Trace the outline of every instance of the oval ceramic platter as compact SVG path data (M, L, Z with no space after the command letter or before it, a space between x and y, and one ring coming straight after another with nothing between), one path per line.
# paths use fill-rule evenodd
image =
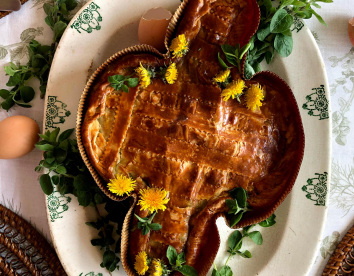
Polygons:
M324 65L315 41L307 27L299 20L295 20L293 26L294 50L288 58L276 58L268 69L276 73L287 81L294 93L302 116L306 139L305 155L299 175L292 191L276 212L277 222L273 227L260 229L264 240L263 245L256 245L245 241L243 248L249 250L253 255L250 260L235 256L228 262L235 275L306 275L312 265L319 243L326 218L330 171L330 128L329 92ZM131 0L127 1L107 0L94 0L83 7L72 20L64 34L56 52L49 78L46 99L45 122L44 128L49 131L58 126L63 131L76 126L76 114L81 93L89 77L96 68L114 53L129 46L138 44L137 32L139 18L148 9L160 6L173 12L180 4L180 0ZM108 271L100 267L103 252L91 245L90 240L97 237L97 231L84 223L95 220L95 211L91 207L84 208L79 205L75 197L71 195L63 196L56 192L47 197L48 217L52 238L59 257L69 276L94 276L111 275ZM232 231L225 224L222 218L217 222L221 236L221 244L215 263L220 268L227 258L227 238ZM125 275L124 269L113 271L112 275Z

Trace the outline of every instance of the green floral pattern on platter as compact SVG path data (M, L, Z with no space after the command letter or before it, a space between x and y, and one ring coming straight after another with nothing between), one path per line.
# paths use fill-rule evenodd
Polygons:
M302 186L302 190L307 193L306 196L309 200L315 201L315 205L318 206L325 206L326 201L327 189L327 172L322 173L324 174L316 173L314 174L318 177L310 178L307 181L307 185Z
M67 105L61 101L59 101L57 96L48 96L46 111L45 128L46 130L50 128L56 128L58 124L62 124L65 122L65 118L71 115L71 112L67 109Z
M71 26L71 28L76 29L80 34L82 30L83 31L90 33L94 30L99 30L101 29L100 22L102 21L102 17L98 11L100 7L96 4L93 1L87 8L82 11L76 20L75 20Z
M320 251L321 255L324 259L331 255L334 251L339 243L340 234L338 231L334 231L331 236L326 236L322 242L321 245Z
M102 275L104 274L100 273L95 274L94 272L90 272L86 274L82 273L78 276L104 276Z
M298 33L304 26L304 22L299 18L295 16L294 15L293 28L292 27L291 31L296 31Z
M58 192L56 191L47 197L47 205L50 216L52 222L63 217L62 214L68 210L69 209L68 205L71 201L71 197L63 195L62 195Z
M311 116L318 116L320 121L321 120L328 119L329 117L328 105L328 101L326 97L324 85L320 85L320 87L316 88L312 88L315 92L306 96L306 101L307 101L302 107L303 109L308 110L308 114Z
M347 136L350 132L351 116L346 115L351 111L354 99L354 46L346 54L341 57L331 56L328 60L332 62L331 68L340 67L342 77L336 78L334 83L331 84L331 94L334 95L337 93L337 90L342 90L346 93L341 93L341 97L339 97L338 102L340 109L333 112L332 121L332 131L335 138L335 142L340 145L345 146L347 143Z
M0 43L0 60L5 59L10 53L10 58L11 62L16 63L20 63L21 60L29 57L28 48L29 43L34 39L36 39L38 35L39 36L43 35L43 32L44 28L42 27L39 27L35 28L30 28L26 29L21 33L20 37L20 41L15 43L6 45L1 45Z

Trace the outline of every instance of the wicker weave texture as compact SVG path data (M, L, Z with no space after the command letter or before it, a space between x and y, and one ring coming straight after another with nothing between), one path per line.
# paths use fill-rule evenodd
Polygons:
M60 276L65 276L66 274L54 250L49 244L30 224L14 213L0 204L0 275L29 276L35 276L40 275L47 276L51 275Z
M354 276L354 224L351 228L343 238L330 258L323 272L322 276L345 276L349 275Z

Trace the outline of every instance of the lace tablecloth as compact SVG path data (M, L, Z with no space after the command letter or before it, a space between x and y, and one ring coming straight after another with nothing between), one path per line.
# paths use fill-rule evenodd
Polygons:
M309 275L320 275L330 256L342 237L354 223L354 80L354 49L349 40L347 30L348 20L354 16L354 5L352 0L336 0L334 4L322 4L322 9L318 11L327 23L328 28L321 24L314 18L306 21L321 51L326 69L331 92L332 130L332 171L330 194L328 205L328 216L317 254ZM9 208L26 219L50 240L50 236L46 214L45 198L39 184L39 174L33 170L41 159L41 152L36 149L29 154L21 158L10 160L0 160L0 203ZM0 89L4 88L8 78L3 71L3 66L11 61L15 63L26 63L28 58L27 45L33 38L44 44L50 44L53 36L52 32L44 22L45 14L41 6L49 0L31 0L24 4L20 11L9 15L0 20ZM26 109L19 107L14 107L8 113L0 108L0 120L13 115L25 115L35 119L41 127L43 122L44 101L39 98L39 91L37 91L32 108ZM81 1L79 6L83 5L85 1ZM33 81L33 85L37 86L37 82Z

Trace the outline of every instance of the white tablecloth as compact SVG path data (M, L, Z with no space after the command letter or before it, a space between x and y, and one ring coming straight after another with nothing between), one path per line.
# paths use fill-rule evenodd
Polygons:
M322 5L322 9L318 11L327 23L328 27L323 26L314 18L306 21L317 42L323 57L331 90L332 132L332 173L330 197L327 220L315 261L308 275L320 275L330 256L338 243L354 222L354 80L354 49L349 40L347 30L348 20L354 16L354 0L335 0L335 3ZM39 175L33 170L41 159L41 152L36 149L29 154L21 158L10 160L0 160L0 203L19 214L30 222L50 240L48 224L46 214L45 198L38 181ZM49 0L29 0L19 12L13 13L0 20L0 89L4 88L7 81L3 68L9 61L26 63L28 56L26 48L30 40L35 39L44 44L50 44L52 40L52 32L44 22L45 15L42 9L42 5ZM10 116L21 114L35 119L42 130L44 102L39 96L38 89L31 109L15 107L8 112L0 109L0 120ZM34 80L33 85L39 85Z

